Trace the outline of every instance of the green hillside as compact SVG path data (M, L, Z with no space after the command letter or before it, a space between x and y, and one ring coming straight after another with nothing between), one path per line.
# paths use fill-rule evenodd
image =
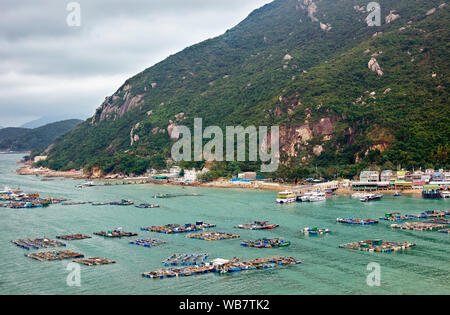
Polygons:
M175 124L192 126L194 117L202 117L204 126L249 125L280 125L283 167L273 176L286 179L304 178L317 169L324 177L352 176L365 167L430 167L449 166L449 147L450 123L448 115L449 25L449 8L440 1L389 0L381 2L382 22L381 27L368 27L364 19L369 14L361 8L369 2L346 0L277 0L251 13L242 23L220 36L187 48L129 79L99 107L92 118L75 130L56 141L44 165L56 169L86 168L99 167L105 172L141 173L148 167L162 167L169 156L171 143L169 132ZM256 164L236 163L216 165L217 174L222 175L240 170L258 169Z
M35 129L21 128L5 128L0 130L0 150L11 151L30 151L38 149L47 148L58 137L69 132L82 122L81 120L73 119L52 123Z

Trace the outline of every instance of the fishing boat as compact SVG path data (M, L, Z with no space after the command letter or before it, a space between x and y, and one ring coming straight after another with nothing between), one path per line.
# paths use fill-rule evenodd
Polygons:
M383 196L383 194L379 194L380 193L376 194L367 194L360 199L361 202L365 202L381 200L381 199Z
M440 193L443 199L444 198L450 198L450 191L441 191L441 193Z
M307 235L317 235L328 234L329 232L329 230L325 228L321 228L315 227L311 228L307 227L300 231Z
M309 201L312 202L325 201L326 199L326 194L323 192L322 192L316 191L318 192L313 192L309 198Z
M297 200L297 196L291 191L282 191L284 192L279 192L277 196L276 202L280 204L289 203L295 202Z
M126 200L124 199L120 202L111 202L110 205L126 206L133 205L134 203L134 202L130 200Z
M135 205L135 207L140 208L159 208L160 206L156 204L141 204L139 205Z
M161 194L157 194L152 197L154 198L169 198L169 195L167 194L163 194L159 193Z
M394 197L397 197L402 196L402 193L396 192L395 191Z
M93 187L96 186L93 181L89 182L88 182L74 186L77 188Z

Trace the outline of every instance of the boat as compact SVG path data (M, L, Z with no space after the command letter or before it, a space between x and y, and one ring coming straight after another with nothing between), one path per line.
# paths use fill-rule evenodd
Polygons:
M441 193L440 193L442 198L450 198L450 191L441 191Z
M297 197L293 192L289 191L285 191L283 192L279 192L277 196L276 202L280 204L289 203L295 202L297 199Z
M167 194L163 194L159 193L161 194L157 194L152 197L154 198L169 198L169 195Z
M309 198L309 201L312 202L325 201L326 199L326 194L323 192L322 192L316 191L318 192L313 192Z
M367 194L363 196L360 200L361 202L365 202L381 200L381 199L383 196L383 194L376 193L378 194Z
M96 186L93 181L89 182L88 182L74 186L77 188L93 187Z
M159 208L160 206L156 204L141 204L139 205L135 205L135 207L140 208Z
M126 206L133 205L134 203L134 202L130 200L126 200L124 199L120 202L111 202L110 205Z
M402 193L396 192L395 191L394 197L397 197L402 196Z

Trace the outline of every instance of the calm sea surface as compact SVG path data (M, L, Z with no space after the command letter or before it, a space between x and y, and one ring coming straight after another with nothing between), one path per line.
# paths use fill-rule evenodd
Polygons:
M376 219L388 212L418 213L424 210L442 210L450 208L450 200L428 200L407 196L396 198L387 195L379 202L364 203L346 196L338 196L325 202L282 205L275 204L276 193L272 192L234 189L185 188L159 185L118 185L78 189L74 187L83 181L68 179L57 179L42 182L39 176L19 176L14 173L21 155L0 155L0 191L6 185L12 188L20 186L25 193L38 192L43 196L65 197L75 201L109 202L130 199L136 202L160 203L161 209L140 209L132 207L78 205L74 206L51 205L47 208L25 209L12 209L0 208L0 294L254 294L258 295L271 294L450 294L450 235L436 232L403 231L391 230L387 221L371 226L336 225L336 217L356 217ZM229 275L210 274L161 280L142 278L141 273L163 268L162 261L174 253L197 253L208 252L210 258L234 258L248 259L278 255L292 256L303 261L303 264L266 271L242 272ZM24 256L28 251L14 245L9 241L21 238L54 237L71 233L81 233L91 235L91 239L67 242L67 249L83 253L87 257L103 257L116 260L117 264L91 267L81 266L81 287L70 287L65 283L69 273L66 269L68 261L39 262ZM186 234L169 235L140 231L140 227L173 223L184 224L197 221L209 222L218 225L211 231L228 232L241 235L241 239L210 242L186 238ZM418 246L403 253L373 253L338 249L339 244L368 239L415 242ZM164 240L168 243L151 249L129 244L129 239L105 239L91 234L94 232L114 229L121 226L125 231L140 233L138 238L155 238ZM241 240L255 239L264 237L282 237L291 241L291 247L276 249L247 248L240 246ZM270 231L246 231L233 228L236 224L249 223L255 220L266 220L281 226ZM381 287L369 287L365 281L369 273L367 266L371 261L381 265ZM306 237L299 232L301 228L314 226L330 228L331 234L320 237ZM171 193L176 194L199 193L199 197L181 197L166 199L152 199L155 193Z

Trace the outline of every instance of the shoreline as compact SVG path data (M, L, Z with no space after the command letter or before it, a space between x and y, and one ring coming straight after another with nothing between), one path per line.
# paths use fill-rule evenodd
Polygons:
M270 182L257 181L253 182L232 182L223 180L204 183L198 182L164 181L147 178L144 181L142 177L117 179L108 179L104 177L94 176L95 177L89 176L79 171L56 171L44 168L35 168L30 165L25 165L17 169L16 173L20 175L41 175L45 178L59 177L76 179L97 180L109 183L116 182L121 182L131 184L143 184L147 183L152 184L191 187L215 188L228 189L243 189L269 191L274 191L295 190L300 186L293 184L282 184ZM423 193L421 189L408 189L402 190L390 189L388 190L369 191L372 193L380 193L388 195L393 195L399 191L403 194L416 195ZM351 190L346 188L339 188L333 192L337 195L351 195L357 193L369 193L369 192Z

